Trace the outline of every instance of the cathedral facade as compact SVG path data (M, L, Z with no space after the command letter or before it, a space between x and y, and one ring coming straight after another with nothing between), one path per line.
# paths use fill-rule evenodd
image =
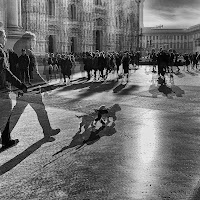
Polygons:
M136 50L137 8L135 0L0 0L0 27L5 28L8 35L8 44L12 47L14 40L22 31L31 31L37 36L35 51L37 55L43 55L48 52L59 53L67 53L72 52L76 53L88 51L113 51Z

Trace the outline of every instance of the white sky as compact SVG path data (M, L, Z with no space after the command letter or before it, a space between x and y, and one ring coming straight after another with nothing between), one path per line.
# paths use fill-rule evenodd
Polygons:
M182 28L186 28L197 24L200 24L200 0L145 0L144 7L144 26L148 27L151 26L164 25L164 27Z

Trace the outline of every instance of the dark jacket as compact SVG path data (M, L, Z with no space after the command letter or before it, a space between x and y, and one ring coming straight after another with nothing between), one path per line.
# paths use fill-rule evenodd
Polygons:
M32 54L30 54L29 57L30 61L29 68L32 72L35 67L36 69L36 57Z
M18 62L19 66L19 70L28 69L30 64L30 61L29 56L25 54L26 55L21 55L19 58Z
M8 60L6 56L6 54L2 47L0 45L0 92L5 90L6 88L6 81L10 82L11 84L19 89L23 89L24 85L16 76L15 77L11 71L10 72Z

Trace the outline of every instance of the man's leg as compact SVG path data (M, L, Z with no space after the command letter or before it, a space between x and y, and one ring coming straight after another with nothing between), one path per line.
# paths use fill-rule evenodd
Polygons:
M35 111L37 115L38 119L39 122L43 130L44 137L47 138L54 135L58 134L60 131L60 129L52 129L51 125L50 124L47 112L41 98L41 101L38 105L38 101L37 103L32 103L30 104Z
M10 134L11 133L9 125L10 125L10 117L12 109L12 103L8 93L6 94L1 95L0 100L1 113L0 116L0 124L1 140L2 146L10 146L12 142Z

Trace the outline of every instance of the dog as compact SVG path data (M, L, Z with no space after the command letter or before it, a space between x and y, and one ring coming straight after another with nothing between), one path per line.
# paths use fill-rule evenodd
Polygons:
M86 130L90 127L94 128L96 125L98 121L103 125L101 126L105 126L111 122L115 123L114 122L117 120L116 113L116 112L121 111L121 107L117 104L115 104L109 108L107 108L103 105L98 108L93 110L95 111L87 115L78 116L76 115L77 118L82 118L82 120L79 126L79 130L81 133L82 127ZM110 119L108 118L112 118L112 121Z

